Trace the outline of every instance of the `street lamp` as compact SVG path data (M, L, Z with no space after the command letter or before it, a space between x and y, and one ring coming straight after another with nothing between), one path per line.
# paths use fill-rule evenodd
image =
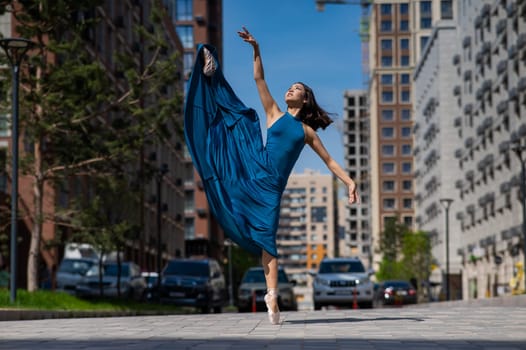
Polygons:
M445 209L446 214L445 217L445 227L446 249L446 300L449 301L450 299L450 292L449 269L449 208L451 204L453 201L453 199L447 198L442 198L441 197L440 202Z
M157 173L157 270L158 276L157 283L158 293L160 293L161 284L162 254L161 231L162 233L162 220L161 187L163 178L168 172L168 166L166 163L162 163Z
M0 45L4 51L11 65L13 78L12 93L12 140L11 144L12 150L12 177L11 181L12 185L11 206L11 224L10 247L10 300L13 304L16 299L17 253L17 223L18 201L18 108L19 70L23 57L33 44L32 42L26 39L18 38L7 38L5 39L0 39Z

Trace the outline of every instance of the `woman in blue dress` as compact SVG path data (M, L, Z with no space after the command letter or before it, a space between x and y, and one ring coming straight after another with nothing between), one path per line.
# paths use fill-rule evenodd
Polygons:
M291 171L306 143L320 156L331 172L347 185L350 203L360 202L355 183L327 152L316 132L319 127L324 129L332 122L327 113L316 102L312 89L302 82L294 83L285 93L286 112L282 112L269 91L266 82L258 43L245 27L237 35L253 47L254 80L266 115L267 143L263 142L258 116L254 110L245 106L235 94L223 75L214 48L209 45L200 45L189 86L185 107L185 135L189 151L203 183L211 211L227 235L240 246L253 253L261 255L267 286L267 293L264 298L268 311L269 320L273 324L278 324L280 320L278 304L278 268L276 242L281 197Z

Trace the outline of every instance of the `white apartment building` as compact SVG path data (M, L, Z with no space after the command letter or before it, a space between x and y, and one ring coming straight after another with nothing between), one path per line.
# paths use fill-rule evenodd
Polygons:
M509 285L518 263L524 262L524 251L521 242L524 237L520 187L521 165L518 157L512 149L513 145L526 143L526 63L526 2L518 0L462 0L456 4L457 20L438 23L414 74L415 98L415 178L417 225L431 234L433 250L441 275L445 278L445 212L440 203L441 198L453 199L450 209L449 231L452 299L461 293L463 299L483 298L510 293L514 287ZM455 282L460 283L458 291Z

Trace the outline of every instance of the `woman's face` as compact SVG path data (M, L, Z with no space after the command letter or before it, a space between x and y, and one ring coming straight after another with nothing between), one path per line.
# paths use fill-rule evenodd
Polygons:
M296 107L301 108L306 101L305 96L305 89L303 85L299 83L294 83L286 92L285 97L285 101L289 107Z

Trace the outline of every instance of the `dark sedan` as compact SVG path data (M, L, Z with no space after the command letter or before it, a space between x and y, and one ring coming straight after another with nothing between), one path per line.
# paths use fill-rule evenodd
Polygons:
M384 281L379 284L377 289L376 289L374 301L376 307L381 307L385 305L402 305L413 304L417 303L417 294L415 289L410 282L402 280L391 280L387 281Z

